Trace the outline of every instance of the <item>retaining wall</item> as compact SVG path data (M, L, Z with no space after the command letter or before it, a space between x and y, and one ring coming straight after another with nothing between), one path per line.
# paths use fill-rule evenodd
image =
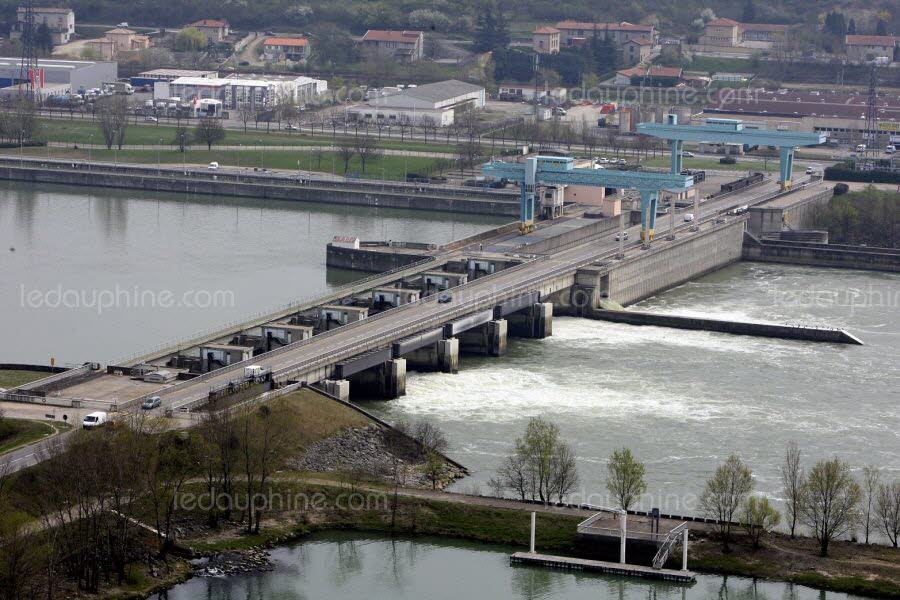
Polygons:
M392 251L388 248L381 248L367 247L358 249L335 246L329 243L326 249L326 267L331 268L349 269L357 271L379 273L403 267L421 261L429 256L422 254L416 254Z
M744 238L742 256L744 260L825 267L895 272L900 272L900 250L809 243L774 240L761 240L747 232Z

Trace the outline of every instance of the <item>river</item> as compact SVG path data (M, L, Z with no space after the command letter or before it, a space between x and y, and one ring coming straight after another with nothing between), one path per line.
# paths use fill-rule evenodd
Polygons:
M840 346L614 324L575 318L555 318L552 337L542 340L511 339L505 358L463 357L459 374L413 374L407 378L407 395L395 401L366 403L366 407L390 420L430 420L445 430L451 442L451 455L473 470L473 476L456 484L456 490L487 492L485 484L530 418L539 415L556 423L577 454L581 483L572 501L609 505L604 488L607 456L617 447L628 446L647 466L648 495L641 501L645 510L655 506L676 514L697 513L696 497L715 466L735 451L753 468L756 489L778 499L780 494L779 468L788 440L799 442L805 463L837 455L859 469L866 463L885 467L889 478L900 474L900 317L900 275L742 262L640 303L636 308L681 314L847 328L865 342L866 346Z
M98 188L82 188L2 182L0 186L0 273L3 283L0 299L0 327L16 333L16 343L2 345L0 362L48 363L53 356L59 364L112 360L248 316L270 307L321 294L362 274L325 270L325 247L334 235L355 235L361 238L443 243L507 222L509 218L267 200L191 196Z
M823 592L791 584L700 574L696 583L690 586L668 583L510 565L509 554L517 549L501 546L437 538L393 539L350 532L323 532L294 545L273 550L274 571L223 578L196 578L156 596L154 600L228 600L247 599L270 600L302 600L316 598L348 598L456 600L461 598L543 600L562 598L569 600L608 598L624 600L705 600L711 598L738 598L746 600L849 600L856 597L844 594Z

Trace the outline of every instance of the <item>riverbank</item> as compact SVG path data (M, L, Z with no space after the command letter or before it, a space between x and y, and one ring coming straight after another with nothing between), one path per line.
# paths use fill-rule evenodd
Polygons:
M337 529L382 534L412 536L421 535L442 536L524 548L528 545L530 511L537 509L536 545L539 551L584 557L588 551L576 537L576 525L584 517L579 510L521 504L517 509L500 507L503 501L450 494L430 493L419 490L398 490L395 503L392 489L383 486L350 485L309 477L292 477L273 484L280 493L319 499L315 507L275 514L266 519L261 534L245 535L239 526L209 529L198 523L199 513L181 525L194 524L193 530L180 541L202 556L253 549L270 548L303 539L314 532ZM749 540L739 533L730 554L724 554L712 531L696 528L691 530L689 568L700 573L715 573L790 582L819 589L883 598L897 597L900 592L900 551L883 546L864 546L849 541L834 544L829 558L817 557L815 541L809 538L790 539L786 535L774 534L766 538L761 549L754 551ZM358 510L343 507L341 503L356 496L383 503Z

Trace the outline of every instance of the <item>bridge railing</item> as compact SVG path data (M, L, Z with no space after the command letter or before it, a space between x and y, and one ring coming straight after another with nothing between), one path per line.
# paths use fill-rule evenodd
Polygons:
M339 327L256 356L250 359L231 364L224 369L233 370L238 369L278 355L283 354L357 328L388 317L396 315L398 311L410 310L422 303L437 302L437 297L432 295L382 312L362 320ZM119 405L120 409L140 404L146 398L157 395L161 396L190 387L204 381L220 376L223 369L218 369L175 384L164 389L148 393ZM330 353L323 359L326 363L336 361L339 355L363 348L357 341ZM469 305L474 301L470 301L452 312L450 316L443 314L436 320L443 321L454 318L460 311L469 312ZM505 274L525 268L537 261L545 260L546 257L539 257L534 260L511 267L499 272ZM453 293L458 293L475 283L474 281L453 288ZM400 326L397 330L422 328L420 322L412 326ZM306 368L316 360L308 360L299 362L300 368ZM530 284L525 282L512 285L516 288ZM283 369L273 373L274 377L287 371ZM387 335L394 335L396 330L391 330ZM296 364L287 370L296 370ZM483 282L483 278L475 281Z
M170 351L176 351L187 348L267 323L283 314L310 308L334 298L358 292L372 282L409 270L418 268L435 261L436 257L431 256L409 264L386 271L370 275L333 289L322 295L311 295L296 301L262 310L233 321L183 337L167 341L150 348L109 362L108 364L118 366L129 366L140 359L150 358L162 355Z

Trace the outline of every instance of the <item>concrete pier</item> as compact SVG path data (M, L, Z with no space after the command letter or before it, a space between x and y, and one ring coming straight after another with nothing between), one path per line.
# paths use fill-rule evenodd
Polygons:
M459 334L459 350L465 353L499 357L505 355L507 346L508 321L504 319L497 319Z
M358 397L388 399L396 399L406 394L406 360L402 358L396 358L349 376L350 386L350 393L352 397Z
M459 365L459 359L460 343L458 338L442 339L430 345L412 351L404 356L407 362L407 369L423 372L431 372L458 373Z
M508 334L515 337L542 339L552 335L553 303L536 303L527 309L507 316L508 322Z

